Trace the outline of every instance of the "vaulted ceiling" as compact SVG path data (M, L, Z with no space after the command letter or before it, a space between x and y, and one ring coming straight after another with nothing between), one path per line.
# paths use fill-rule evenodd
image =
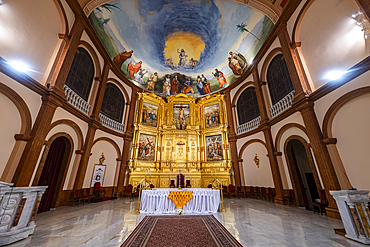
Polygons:
M244 73L270 33L281 13L286 0L276 0L272 1L262 0L196 0L192 1L174 0L118 0L114 1L100 0L80 0L80 3L109 55L123 75L137 85L159 95L167 96L174 93L172 83L175 77L180 85L175 91L198 96L217 91L234 83ZM210 88L204 91L199 81L202 76L208 80ZM167 92L165 83L166 79L171 93Z

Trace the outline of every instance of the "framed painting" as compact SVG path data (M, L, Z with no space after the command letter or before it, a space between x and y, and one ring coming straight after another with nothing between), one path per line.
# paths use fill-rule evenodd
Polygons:
M185 130L187 126L189 123L189 105L177 104L175 104L173 110L173 116L174 124L178 130Z
M220 125L220 114L219 103L207 106L204 107L204 112L205 128L207 128L216 127Z
M212 136L206 136L206 151L207 161L218 161L223 160L222 140L222 136L220 135L214 135Z
M105 175L106 165L100 164L95 164L94 166L93 175L92 173L91 187L94 187L94 185L96 182L100 182L101 186L103 186L104 177Z
M142 118L142 124L146 126L157 127L158 117L158 106L156 106L145 102L143 103Z
M140 134L139 139L139 149L137 159L140 160L150 161L154 161L155 157L155 150L156 140L156 136L152 135L142 134Z

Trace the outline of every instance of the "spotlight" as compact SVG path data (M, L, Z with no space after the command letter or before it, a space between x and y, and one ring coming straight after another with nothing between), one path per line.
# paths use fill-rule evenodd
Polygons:
M352 15L353 20L354 19L361 14L363 13L359 10L360 11L358 11L353 14Z
M29 70L28 66L21 62L17 61L13 61L13 62L8 63L15 69L21 72L25 72Z
M361 24L363 24L366 20L367 19L364 18L360 19L358 22L357 20L357 25L361 26Z
M333 80L337 80L341 78L346 72L347 71L341 71L333 70L335 71L330 71L325 77L326 79Z

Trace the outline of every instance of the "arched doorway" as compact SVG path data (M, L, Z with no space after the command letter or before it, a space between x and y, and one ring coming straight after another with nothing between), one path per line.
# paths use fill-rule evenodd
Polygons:
M62 136L55 139L52 143L49 150L42 172L39 180L37 186L48 186L41 200L39 208L38 213L44 212L49 210L55 206L59 192L61 188L62 182L67 164L69 156L71 149L71 143L67 138Z
M317 172L313 163L312 156L308 147L303 144L300 140L296 139L292 139L286 142L285 151L290 173L294 191L296 203L299 207L304 207L308 210L313 210L312 202L316 199L320 198L318 192L321 187L318 178Z

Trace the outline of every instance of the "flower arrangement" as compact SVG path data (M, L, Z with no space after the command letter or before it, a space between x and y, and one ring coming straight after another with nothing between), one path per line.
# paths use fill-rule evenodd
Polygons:
M178 215L181 215L183 212L182 206L181 208L180 206L177 210Z

